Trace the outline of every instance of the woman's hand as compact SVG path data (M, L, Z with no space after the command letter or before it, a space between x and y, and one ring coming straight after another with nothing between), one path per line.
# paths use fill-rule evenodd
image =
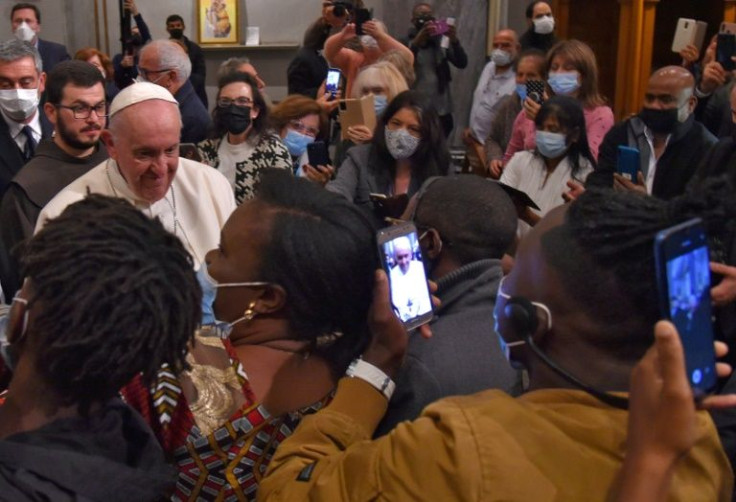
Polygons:
M302 168L306 178L322 185L323 186L329 182L334 174L334 168L330 165L324 165L312 166L306 163Z
M491 178L496 179L500 179L503 171L504 164L502 159L495 159L490 161L488 165L488 170Z
M527 118L530 120L534 121L541 107L541 104L535 101L528 96L523 103L523 109ZM546 101L547 96L545 92L544 98Z
M569 190L565 192L563 192L562 197L565 202L571 202L575 200L584 193L585 189L583 185L573 180L568 180L566 184Z
M347 130L347 137L353 142L357 144L365 144L370 142L373 138L373 131L365 125L357 125L355 126L350 126Z

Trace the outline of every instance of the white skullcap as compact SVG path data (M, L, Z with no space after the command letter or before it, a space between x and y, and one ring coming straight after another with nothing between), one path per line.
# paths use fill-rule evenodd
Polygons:
M110 107L109 115L112 116L118 112L130 106L144 101L153 100L161 100L173 103L178 105L177 101L169 91L162 86L148 82L136 82L120 91L113 100Z

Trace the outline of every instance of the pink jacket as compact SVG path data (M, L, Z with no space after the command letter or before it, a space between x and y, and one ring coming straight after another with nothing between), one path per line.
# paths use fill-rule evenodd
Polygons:
M586 131L591 152L594 158L597 159L599 147L607 133L614 123L614 118L611 108L607 106L600 106L590 109L584 109L584 114L586 125ZM536 128L534 122L526 117L523 109L517 116L514 122L513 127L512 134L503 158L505 164L517 151L524 150L534 150L536 146L535 137Z

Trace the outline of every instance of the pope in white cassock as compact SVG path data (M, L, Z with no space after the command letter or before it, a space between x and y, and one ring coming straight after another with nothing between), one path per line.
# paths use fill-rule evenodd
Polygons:
M395 266L390 270L391 292L392 302L398 316L402 321L406 321L430 310L430 299L427 291L423 265L420 261L414 260L411 242L408 237L399 237L393 241Z
M236 206L232 190L226 178L216 170L202 164L179 157L179 141L182 124L177 101L164 87L149 83L135 83L121 91L111 103L109 128L101 133L110 158L74 181L55 196L43 209L38 220L36 231L45 225L46 221L57 216L70 204L82 199L90 192L126 199L150 217L158 217L166 229L176 235L192 255L196 269L201 265L207 252L218 246L221 228Z

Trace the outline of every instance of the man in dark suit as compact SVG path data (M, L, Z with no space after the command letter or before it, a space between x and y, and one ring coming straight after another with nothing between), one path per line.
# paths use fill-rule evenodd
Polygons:
M47 118L38 109L40 98L45 88L45 75L42 71L41 60L37 50L32 45L11 37L10 41L0 42L0 79L5 83L0 93L0 178L0 197L4 193L10 181L21 168L35 153L35 147L42 138L50 137L53 129Z
M55 65L62 61L71 59L64 45L40 39L38 36L41 30L41 16L40 11L36 5L28 3L19 3L14 5L11 11L11 21L13 31L16 37L35 46L39 53L43 62L43 70L47 72L51 70Z
M205 107L208 108L208 101L205 88L206 72L206 68L204 54L200 46L193 42L184 35L185 26L182 16L175 14L171 14L166 21L166 29L170 36L172 41L179 43L187 53L191 62L192 68L189 79L193 86L197 95L200 99Z
M203 104L196 94L189 77L191 73L191 62L184 50L179 44L169 40L156 40L144 46L140 53L140 57L138 66L139 76L144 80L166 88L174 97L178 101L183 125L181 133L181 143L196 143L205 139L211 125L211 118Z

